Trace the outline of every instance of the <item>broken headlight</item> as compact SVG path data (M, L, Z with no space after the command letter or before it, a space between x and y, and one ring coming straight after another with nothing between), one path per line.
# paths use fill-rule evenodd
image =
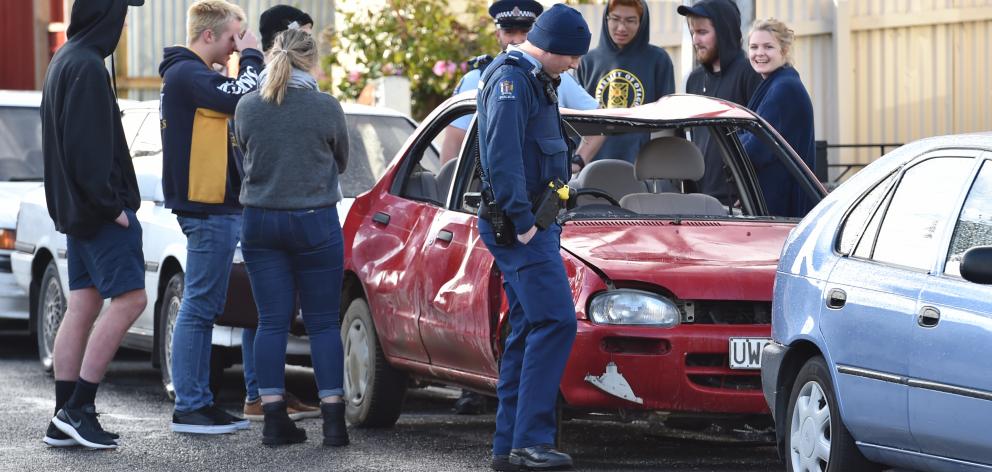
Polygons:
M680 312L678 308L671 300L651 292L631 289L620 289L600 293L593 298L590 305L589 316L593 322L601 324L632 325L644 325L670 328L678 325L680 320Z

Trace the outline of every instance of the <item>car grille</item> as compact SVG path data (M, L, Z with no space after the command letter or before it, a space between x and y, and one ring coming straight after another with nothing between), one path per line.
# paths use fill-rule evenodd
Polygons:
M730 370L728 366L728 354L700 353L689 353L685 360L687 378L694 384L708 388L723 389L739 391L761 390L760 370Z
M735 301L705 301L681 301L677 302L682 314L682 322L694 324L771 324L771 302Z

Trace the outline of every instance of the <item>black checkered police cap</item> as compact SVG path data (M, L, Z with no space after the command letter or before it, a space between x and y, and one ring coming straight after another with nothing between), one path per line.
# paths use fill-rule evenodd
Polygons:
M541 4L534 0L498 0L489 7L489 13L499 29L530 29L538 16L543 12L543 8Z

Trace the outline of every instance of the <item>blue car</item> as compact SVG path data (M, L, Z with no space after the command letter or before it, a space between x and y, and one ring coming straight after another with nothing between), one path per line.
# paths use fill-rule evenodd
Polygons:
M785 243L774 283L772 341L762 351L761 374L764 394L775 420L779 450L790 471L856 471L881 469L882 465L917 470L992 471L992 154L992 152L992 133L929 138L901 147L873 163L828 195L794 230Z

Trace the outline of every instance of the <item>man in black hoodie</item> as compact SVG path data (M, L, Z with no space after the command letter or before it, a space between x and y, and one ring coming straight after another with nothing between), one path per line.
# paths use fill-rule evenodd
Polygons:
M101 449L116 448L117 435L104 431L97 419L94 404L96 391L127 330L145 308L144 267L140 226L134 214L140 204L140 196L121 122L121 115L104 61L115 49L123 29L128 6L140 6L145 0L91 0L74 2L66 44L57 51L46 73L41 109L46 198L49 212L57 230L66 234L70 294L67 310L57 333L54 349L54 373L56 388L56 409L43 441L54 447L78 445ZM96 322L106 297L112 300L100 321Z
M643 0L610 0L604 12L599 46L583 57L577 70L577 80L599 103L602 108L627 108L653 102L675 91L673 63L666 50L649 44L650 28L648 7ZM633 133L622 136L609 137L593 159L612 158L623 159L633 163L640 149L650 138L649 133Z
M702 0L691 6L679 6L677 11L681 15L686 16L699 66L688 76L685 92L719 98L745 106L763 79L752 68L742 49L741 16L737 6L732 0ZM714 196L727 205L733 204L734 192L728 181L724 168L723 153L712 140L706 129L696 128L692 138L704 155L705 169L703 178L697 182L699 192Z

